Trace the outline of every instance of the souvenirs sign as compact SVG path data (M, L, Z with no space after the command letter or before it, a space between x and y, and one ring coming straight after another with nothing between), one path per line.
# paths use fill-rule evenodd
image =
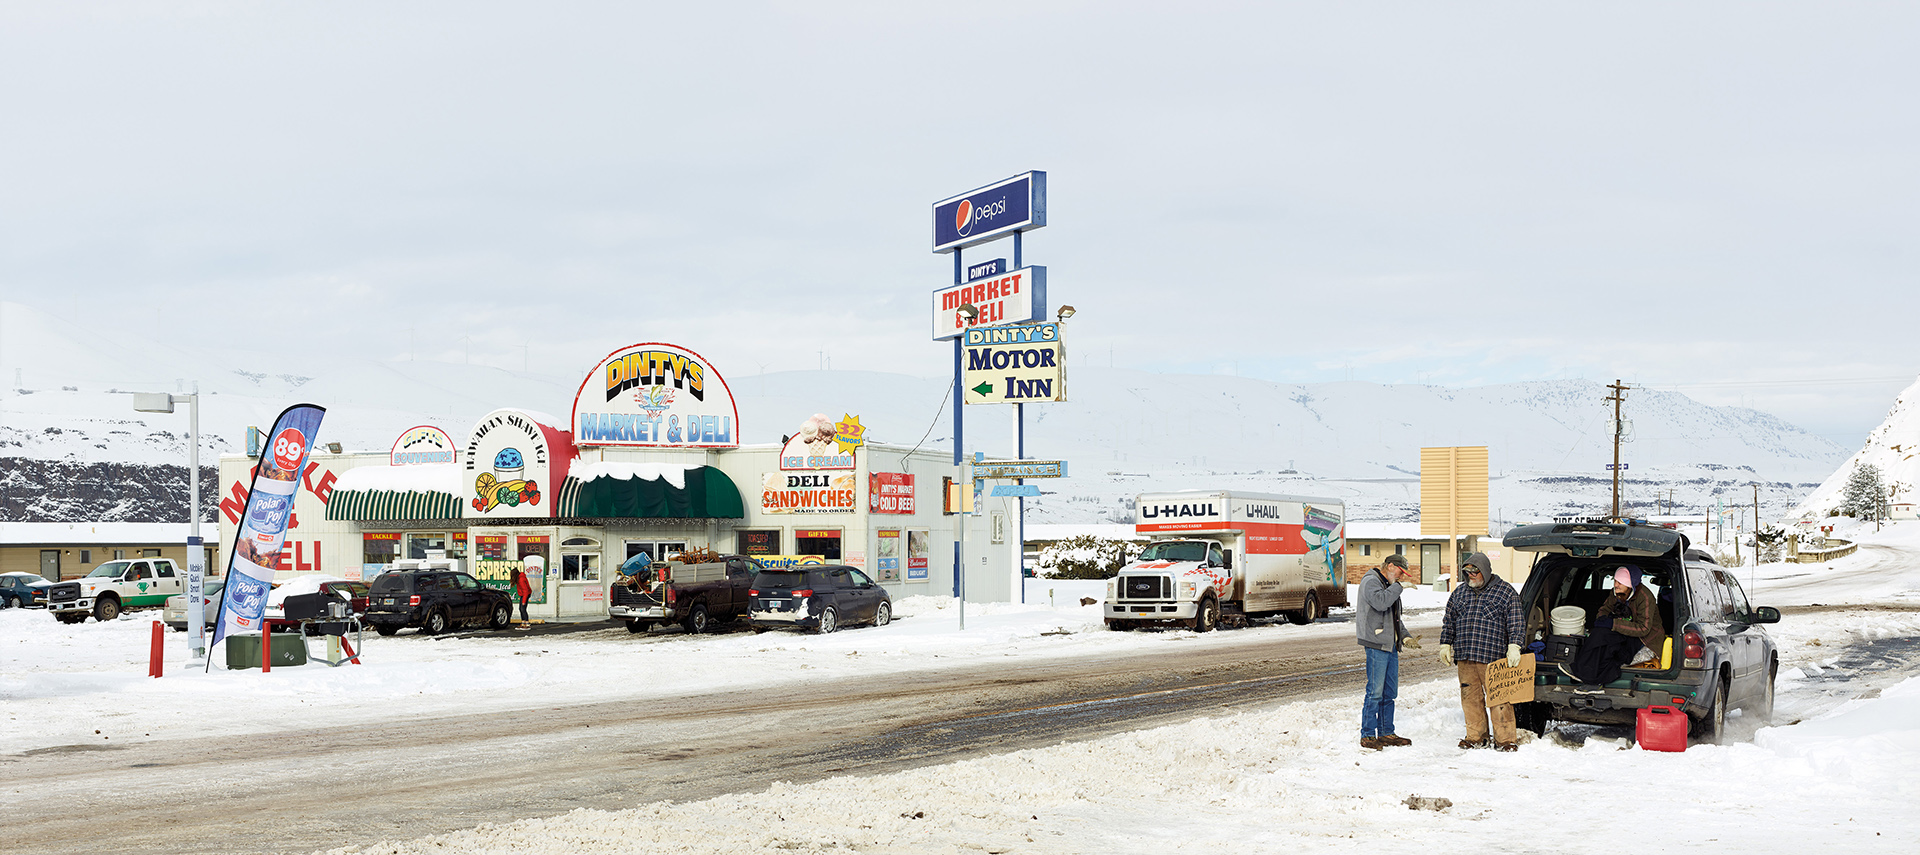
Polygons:
M574 400L571 424L575 443L581 446L688 447L738 447L738 409L725 381L702 356L670 343L644 342L609 353L584 380Z
M432 464L451 464L457 462L458 448L448 432L436 427L423 425L410 428L397 438L391 450L390 464L394 466Z

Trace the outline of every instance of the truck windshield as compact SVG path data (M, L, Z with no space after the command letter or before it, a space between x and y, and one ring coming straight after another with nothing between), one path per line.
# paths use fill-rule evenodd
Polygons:
M1138 560L1145 561L1206 561L1208 553L1208 543L1193 541L1153 543L1141 555Z
M96 569L89 573L87 577L119 577L130 565L131 561L114 561L99 565Z

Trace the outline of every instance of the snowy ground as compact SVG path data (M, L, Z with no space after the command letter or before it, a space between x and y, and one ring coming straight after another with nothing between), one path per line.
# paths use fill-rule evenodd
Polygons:
M1776 722L1745 743L1666 754L1629 749L1611 732L1570 729L1571 740L1538 740L1512 755L1458 751L1458 701L1444 679L1402 687L1399 731L1416 745L1376 754L1357 749L1357 700L1317 701L875 777L843 778L690 804L657 803L617 812L589 811L344 852L629 852L640 839L653 851L1080 852L1198 851L1235 843L1259 849L1357 850L1395 839L1443 853L1496 848L1546 852L1647 845L1640 832L1650 817L1672 825L1661 839L1777 853L1839 843L1847 851L1912 851L1920 842L1920 818L1909 807L1920 790L1909 772L1920 760L1920 682L1901 672L1860 670L1845 655L1863 643L1920 637L1920 612L1851 609L1795 615L1771 629L1784 660ZM1033 581L1028 604L968 605L966 631L958 630L953 600L903 599L895 625L822 636L733 634L688 638L672 632L632 638L622 629L554 636L367 639L367 665L205 673L184 667L184 634L168 633L168 677L145 677L148 616L66 627L39 610L0 611L0 696L7 718L0 754L104 740L143 740L325 724L353 727L400 718L771 684L810 676L897 673L1016 658L1056 657L1173 644L1218 644L1253 633L1342 635L1349 623L1257 628L1236 633L1107 633L1080 596L1099 596L1101 583ZM1920 567L1894 567L1883 553L1863 552L1827 565L1746 568L1757 604L1920 602ZM1857 537L1907 547L1920 543L1920 522ZM1444 812L1410 811L1402 802L1413 794L1452 800ZM642 685L608 685L607 670L655 675ZM1410 592L1410 606L1431 611L1443 595ZM213 708L247 708L247 718L205 716ZM706 829L697 840L673 847L690 826Z

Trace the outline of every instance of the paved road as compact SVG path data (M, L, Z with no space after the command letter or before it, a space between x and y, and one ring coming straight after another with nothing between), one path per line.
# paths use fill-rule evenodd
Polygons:
M45 749L0 759L8 806L0 852L307 852L328 847L424 835L590 807L615 809L663 799L686 801L761 790L775 781L806 782L833 775L889 772L985 754L1088 738L1230 710L1360 690L1359 657L1349 635L1289 638L1285 626L1271 631L1227 633L1205 648L1174 644L1152 655L1001 664L886 679L851 679L767 689L415 720L355 731L290 729L282 733L188 746L177 741ZM1442 673L1431 655L1406 658L1402 679L1411 682ZM1429 639L1437 638L1437 615L1412 626Z

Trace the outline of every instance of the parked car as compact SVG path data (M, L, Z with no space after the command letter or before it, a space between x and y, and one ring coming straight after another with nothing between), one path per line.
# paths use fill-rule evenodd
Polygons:
M1640 523L1595 521L1528 525L1513 529L1503 538L1505 546L1540 554L1520 593L1528 641L1552 642L1551 615L1556 607L1574 606L1582 610L1589 626L1610 589L1613 569L1627 564L1641 569L1643 583L1655 596L1663 623L1671 635L1660 643L1662 658L1642 668L1624 668L1619 678L1605 685L1582 685L1555 667L1564 644L1546 643L1535 684L1535 702L1515 705L1518 723L1542 734L1550 719L1599 724L1631 724L1641 708L1670 704L1688 714L1694 737L1705 742L1724 742L1729 711L1735 709L1764 723L1771 717L1779 662L1775 644L1762 626L1780 621L1778 609L1751 606L1734 576L1717 566L1706 552L1688 549L1687 537L1674 530Z
M761 571L756 574L748 593L751 628L757 633L772 629L814 629L821 633L831 633L846 625L862 623L884 626L892 620L892 606L889 592L856 568L838 565L820 565Z
M0 608L30 607L45 608L47 603L47 590L53 583L35 574L23 572L0 573Z
M281 621L284 616L284 603L287 597L308 594L319 593L347 600L353 613L364 618L368 602L367 597L370 587L367 583L352 581L329 575L314 574L296 577L275 586L269 596L263 617L270 621ZM309 628L309 634L316 633L317 629Z
M444 570L407 570L383 573L371 583L367 611L363 617L380 635L390 636L407 627L418 627L423 634L438 635L457 625L484 625L496 630L505 629L511 622L511 599L506 592L485 587L467 573Z
M187 594L182 593L169 598L163 603L162 619L172 630L185 632L188 628L189 612L187 605ZM203 627L211 627L217 620L224 580L210 579L204 582L201 610Z

